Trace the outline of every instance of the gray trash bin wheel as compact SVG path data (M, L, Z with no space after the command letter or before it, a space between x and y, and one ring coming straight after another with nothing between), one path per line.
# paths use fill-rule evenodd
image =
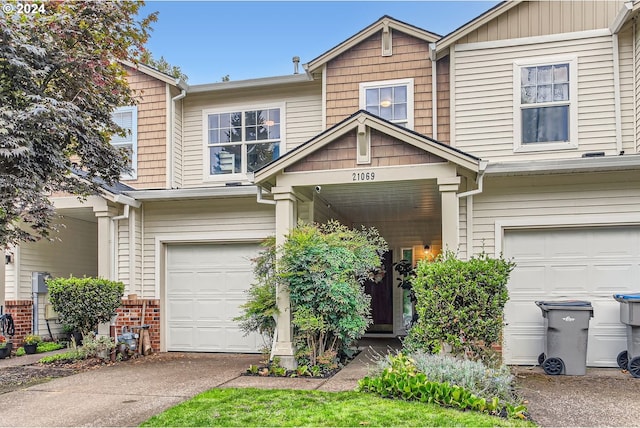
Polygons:
M617 363L620 368L624 370L628 370L628 362L629 364L628 354L627 350L620 352L617 357Z
M546 357L545 353L541 353L538 357L538 364L541 365L542 365L544 361L546 358Z
M628 368L629 372L632 376L636 378L640 378L640 356L639 356L630 360L628 364Z
M551 357L544 360L542 366L546 374L551 375L561 375L564 370L564 364L562 360L563 359Z

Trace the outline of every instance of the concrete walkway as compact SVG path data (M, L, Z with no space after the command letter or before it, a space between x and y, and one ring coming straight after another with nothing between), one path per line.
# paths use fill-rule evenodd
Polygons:
M366 375L372 360L368 346L350 364L330 379L251 377L240 375L252 364L258 364L262 356L256 355L169 353L159 354L84 372L20 390L0 395L0 426L54 426L58 427L77 426L136 426L150 417L211 388L240 387L311 389L326 391L354 390L359 379ZM640 381L616 369L587 369L587 376L546 376L537 368L516 368L516 374L521 393L527 401L531 416L540 426L640 426ZM12 364L28 364L30 356L0 360L0 368ZM386 353L386 345L379 345L376 352Z

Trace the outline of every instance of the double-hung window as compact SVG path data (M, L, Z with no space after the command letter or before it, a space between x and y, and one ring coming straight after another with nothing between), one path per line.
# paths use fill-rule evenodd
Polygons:
M515 131L516 151L523 151L577 148L576 81L576 61L570 59L544 62L520 62L515 65L514 71L515 77L514 94L516 110L515 115Z
M414 87L413 79L400 79L384 81L360 83L360 108L382 118L407 128L413 129L413 109Z
M205 111L205 125L206 155L208 159L208 172L210 176L219 176L251 173L278 158L280 154L282 123L280 106L258 109L237 109L221 111Z
M112 115L112 119L117 125L125 130L125 136L114 134L111 138L111 144L116 147L125 149L129 157L129 165L131 172L122 176L121 178L127 180L137 179L137 106L128 106L115 109Z

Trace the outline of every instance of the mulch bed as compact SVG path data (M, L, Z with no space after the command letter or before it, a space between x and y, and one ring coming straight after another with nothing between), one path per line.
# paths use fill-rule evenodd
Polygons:
M49 364L43 364L37 363L25 366L17 366L7 367L0 369L0 394L10 392L46 382L50 380L75 374L80 372L99 368L113 363L106 363L100 359L96 358L89 358L89 359L74 361L61 361Z

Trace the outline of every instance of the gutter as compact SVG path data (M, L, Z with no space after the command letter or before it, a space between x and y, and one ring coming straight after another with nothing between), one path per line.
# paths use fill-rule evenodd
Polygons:
M457 194L458 198L462 198L479 194L483 192L483 181L486 171L489 162L485 160L481 160L479 164L479 172L476 179L477 188L472 190Z
M276 205L276 201L275 200L267 199L263 199L263 188L259 186L257 186L256 201L258 203L272 205Z

